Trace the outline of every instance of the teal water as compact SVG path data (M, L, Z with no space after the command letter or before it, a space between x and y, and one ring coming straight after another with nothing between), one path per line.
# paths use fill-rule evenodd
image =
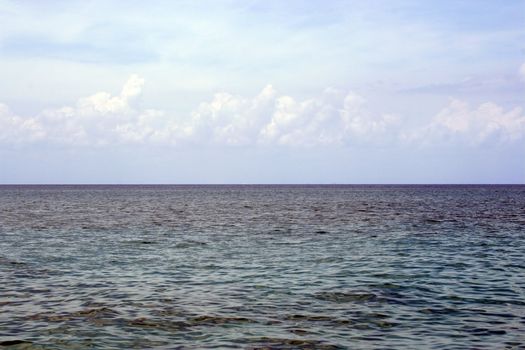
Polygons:
M525 349L525 186L0 186L0 349L176 349L237 348L250 349Z

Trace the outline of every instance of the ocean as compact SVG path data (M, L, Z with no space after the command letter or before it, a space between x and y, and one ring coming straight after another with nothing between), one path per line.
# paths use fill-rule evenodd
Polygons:
M0 186L0 348L13 349L210 349L231 348L252 349L525 349L525 186L459 185L360 186L348 185L210 185L36 186Z

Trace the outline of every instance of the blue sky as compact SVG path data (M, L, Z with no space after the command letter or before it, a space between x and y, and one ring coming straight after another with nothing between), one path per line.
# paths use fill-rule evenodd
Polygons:
M366 1L154 1L146 3L142 1L0 1L0 183L525 183L525 1Z

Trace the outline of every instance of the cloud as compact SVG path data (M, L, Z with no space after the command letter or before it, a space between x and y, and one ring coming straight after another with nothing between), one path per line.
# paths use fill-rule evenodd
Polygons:
M211 102L201 104L198 110L193 113L193 127L197 134L203 134L209 136L213 142L234 145L261 144L273 144L294 146L341 145L349 142L372 138L385 131L388 126L396 122L396 118L389 116L374 117L367 111L365 99L351 92L346 94L333 89L327 89L318 97L302 100L298 100L286 95L279 95L272 86L268 85L255 98L245 98L224 93L216 94Z
M65 106L61 108L45 110L34 117L26 118L15 115L4 105L0 108L0 124L2 132L0 136L0 142L21 144L28 143L43 142L61 145L84 146L99 146L114 144L145 141L148 137L153 139L157 130L153 128L156 119L162 118L163 112L158 110L148 109L141 110L134 107L135 100L141 94L144 80L136 75L132 75L125 84L120 94L115 96L107 92L98 92L90 96L79 99L75 106Z
M525 80L525 61L521 66L519 72L522 79Z
M45 137L42 127L35 118L23 118L12 113L5 104L0 103L0 143L16 144L35 141L42 139Z
M257 96L249 98L223 92L215 94L210 101L201 103L187 118L170 117L160 110L135 108L135 101L142 91L144 80L136 75L131 75L118 96L105 92L99 92L78 100L75 106L70 106L44 111L32 119L13 115L5 105L2 110L3 141L37 142L37 141L80 146L131 143L192 144L213 144L234 146L257 145L285 145L294 146L339 145L354 142L365 142L384 134L390 126L396 123L397 119L390 115L374 116L367 110L365 98L351 92L347 93L327 88L320 96L310 99L298 100L286 95L279 95L271 85L265 86Z
M496 142L500 143L513 142L525 138L525 115L522 109L518 107L508 110L492 102L486 102L473 109L467 102L457 99L452 99L447 107L441 110L428 125L418 129L407 132L401 136L405 139L426 143L436 143L444 141L453 141L466 142L472 145L476 145L489 142Z
M438 144L454 140L474 145L495 141L500 142L514 142L525 138L525 116L521 107L507 110L490 101L472 109L466 101L454 99L427 124L418 128L408 128L397 115L372 113L365 98L355 93L329 88L313 98L299 99L279 93L269 84L253 97L245 97L223 92L215 94L211 100L202 103L188 115L181 117L170 115L161 110L138 107L137 101L142 92L144 80L136 75L131 75L117 96L107 92L98 92L90 96L79 99L74 106L45 110L33 117L24 117L14 114L6 105L0 104L0 144L30 144L39 143L73 147L100 147L113 145L140 144L211 146L277 146L300 147L327 146L333 147L355 145L382 146L405 142Z
M102 145L141 140L152 131L143 122L155 116L161 116L163 112L152 110L138 110L133 107L134 100L141 94L144 80L133 74L125 84L119 95L113 96L107 92L99 92L87 97L79 99L74 107L68 106L53 110L46 110L37 116L37 120L45 131L46 138L52 142L61 144L94 145ZM139 138L137 128L143 126ZM129 126L134 125L135 129Z

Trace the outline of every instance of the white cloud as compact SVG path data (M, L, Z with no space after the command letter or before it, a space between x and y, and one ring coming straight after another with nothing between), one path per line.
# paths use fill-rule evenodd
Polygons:
M161 138L161 133L164 126L159 124L164 118L164 113L158 110L150 109L138 109L134 107L135 99L141 94L144 80L133 74L125 84L120 94L115 96L107 92L98 92L88 97L79 99L75 106L67 106L57 109L43 111L35 119L43 132L43 139L58 144L79 145L83 146L90 145L106 145L111 144L144 142Z
M256 142L260 128L262 128L268 117L272 114L276 93L272 86L268 85L258 95L252 98L245 98L225 93L217 93L210 102L203 103L192 113L191 118L186 127L190 132L191 137L196 141L202 142L208 140L213 143L222 143L232 145L244 145Z
M372 139L385 131L387 127L395 123L397 119L390 116L383 116L375 117L368 112L363 98L352 93L345 94L333 89L327 89L319 97L302 100L297 100L290 96L280 95L274 90L272 86L268 85L255 98L245 98L224 93L216 94L211 102L202 104L193 114L194 123L191 127L196 134L207 135L213 142L234 145L261 144L272 144L298 146L329 145L340 145L350 142L359 142Z
M257 146L339 146L360 144L377 145L391 144L402 140L421 143L437 143L454 139L476 144L491 140L510 142L525 138L525 115L520 107L508 111L494 103L484 103L473 109L465 101L453 100L426 125L418 129L404 129L400 119L392 114L374 114L368 109L366 99L352 92L345 93L339 90L329 88L316 97L301 100L287 95L279 94L270 84L254 97L242 97L223 92L215 94L209 102L203 102L186 118L171 116L160 110L137 108L137 98L141 95L144 79L132 74L118 95L101 92L79 99L75 105L44 111L33 117L22 117L11 112L6 105L0 104L0 144L24 144L37 142L71 146L99 146L125 144L132 144Z
M0 143L4 143L15 144L24 143L28 141L36 141L44 138L45 134L41 126L35 118L23 118L12 113L5 104L0 103Z
M374 116L367 110L365 99L351 92L346 94L334 89L327 89L318 97L302 100L298 100L286 95L279 95L270 84L255 96L248 98L223 92L215 94L211 101L202 103L191 113L189 118L178 118L167 116L163 111L151 109L140 109L135 107L135 100L141 93L144 80L133 74L127 81L119 95L114 96L106 92L99 92L87 97L79 99L75 106L68 106L57 109L44 111L34 118L26 120L38 126L39 137L33 137L31 128L25 136L26 141L43 140L59 144L78 145L103 145L125 143L200 144L235 145L288 145L293 146L340 145L352 142L366 142L374 138L378 140L397 119L391 116Z
M500 142L511 142L525 138L525 115L522 109L517 107L507 111L503 107L491 102L484 103L475 108L471 108L467 102L455 99L452 99L447 107L441 110L433 119L431 123L422 128L404 133L404 139L421 141L428 143L434 143L445 140L452 141L465 141L471 145L475 145L491 141Z

